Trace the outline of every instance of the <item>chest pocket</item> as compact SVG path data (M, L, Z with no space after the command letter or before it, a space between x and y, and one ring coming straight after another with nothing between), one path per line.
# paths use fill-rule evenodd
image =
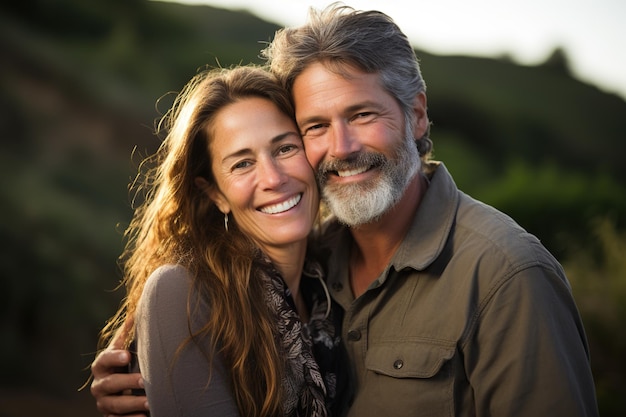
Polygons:
M396 378L429 378L433 377L441 371L444 364L454 356L455 348L451 342L449 345L444 344L401 341L403 342L386 342L375 344L369 347L366 357L366 368L371 371L381 374Z
M377 416L384 415L389 417L414 415L427 416L451 416L454 412L454 376L455 346L452 341L448 344L426 341L388 340L370 345L366 354L364 372L359 379L359 389L349 416Z

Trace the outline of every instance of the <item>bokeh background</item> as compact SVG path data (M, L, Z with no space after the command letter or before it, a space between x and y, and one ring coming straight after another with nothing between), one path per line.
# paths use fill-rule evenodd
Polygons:
M242 11L141 0L43 0L27 2L8 1L0 5L0 222L0 358L0 416L98 416L85 384L89 377L88 367L95 354L98 332L118 306L124 291L115 290L121 278L116 261L123 247L122 233L130 218L132 197L127 188L144 156L156 150L160 140L153 134L155 120L172 104L170 92L179 90L200 67L261 62L257 56L263 41L269 41L279 26ZM427 85L436 159L444 160L461 189L509 214L543 241L565 266L588 333L601 416L626 416L626 331L626 193L626 100L573 76L566 49L556 47L540 64L522 65L509 58L439 55L418 50Z

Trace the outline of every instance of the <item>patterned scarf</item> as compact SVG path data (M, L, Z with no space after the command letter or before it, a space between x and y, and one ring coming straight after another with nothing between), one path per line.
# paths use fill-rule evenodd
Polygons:
M265 262L268 268L263 268L267 302L277 318L279 337L278 343L285 360L285 377L283 383L285 393L284 416L289 417L330 417L329 405L335 397L337 376L333 368L324 365L333 361L324 360L335 353L339 345L339 336L332 321L329 296L323 280L323 270L317 262L306 261L301 284L301 290L307 299L310 310L310 319L308 323L302 323L296 310L294 300L281 275L269 262Z

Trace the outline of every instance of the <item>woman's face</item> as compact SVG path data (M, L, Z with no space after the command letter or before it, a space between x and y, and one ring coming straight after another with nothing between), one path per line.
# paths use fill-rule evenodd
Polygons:
M208 147L212 156L212 169L218 186L209 193L222 212L231 214L241 231L248 235L268 254L274 248L305 240L311 230L319 205L319 195L313 172L306 158L302 141L294 122L269 100L251 96L231 104L219 111L212 125L212 141Z

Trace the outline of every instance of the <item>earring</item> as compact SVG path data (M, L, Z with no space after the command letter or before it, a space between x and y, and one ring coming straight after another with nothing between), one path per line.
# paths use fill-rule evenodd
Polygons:
M227 233L229 229L228 228L228 213L224 213L224 226Z

